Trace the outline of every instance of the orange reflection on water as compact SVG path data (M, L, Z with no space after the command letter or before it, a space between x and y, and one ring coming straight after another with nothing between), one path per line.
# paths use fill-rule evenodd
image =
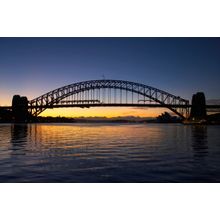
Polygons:
M141 124L37 124L29 125L29 133L31 141L37 149L45 150L58 149L78 149L78 151L74 151L74 156L83 156L86 151L88 157L88 152L91 154L95 154L97 150L101 150L103 153L110 150L112 153L120 149L122 144L124 146L124 150L123 154L131 148L138 150L137 142L148 142L150 146L154 146L157 141L165 138L165 135L161 128L157 126L150 126Z

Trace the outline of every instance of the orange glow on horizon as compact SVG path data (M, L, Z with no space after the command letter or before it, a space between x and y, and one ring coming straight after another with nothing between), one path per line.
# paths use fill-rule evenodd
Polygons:
M109 118L114 117L118 117L122 116L124 117L128 116L143 117L157 117L157 116L165 111L169 111L168 109L164 108L137 108L127 107L129 108L123 107L92 107L90 108L66 108L48 109L41 113L40 116L50 116L55 117L59 116L64 117L105 117ZM1 97L0 104L0 106L11 106L11 101L9 98L5 98Z
M59 116L64 117L105 117L109 118L114 117L124 117L128 116L143 117L156 117L165 111L170 112L169 109L163 108L141 108L133 107L135 108L130 107L126 108L127 107L92 107L88 108L64 108L48 109L41 113L40 116L50 116L55 117ZM11 106L11 101L8 97L3 99L3 97L1 97L0 104L0 106Z
M165 111L169 111L168 109L160 108L137 108L111 107L93 107L89 108L64 108L52 109L48 109L41 113L40 116L50 116L57 117L55 116L68 117L109 117L107 118L123 116L124 117L128 116L143 117L155 117Z
M169 109L163 108L141 108L133 107L135 108L130 107L126 108L127 107L92 107L88 108L64 108L48 109L41 113L40 116L50 116L55 117L59 116L64 117L105 117L109 118L114 117L124 117L128 116L143 117L156 117L165 111L170 112ZM11 106L11 101L9 98L5 98L1 97L0 104L0 106Z

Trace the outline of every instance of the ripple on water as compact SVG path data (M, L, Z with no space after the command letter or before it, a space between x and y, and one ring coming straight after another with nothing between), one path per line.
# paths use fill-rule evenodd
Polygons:
M0 126L0 181L3 182L220 182L220 135L219 137L220 126L186 126L178 124L77 124L29 124L17 125L5 124Z

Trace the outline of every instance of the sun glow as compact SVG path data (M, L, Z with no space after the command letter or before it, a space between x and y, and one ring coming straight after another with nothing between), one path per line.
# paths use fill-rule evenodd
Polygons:
M52 109L48 109L41 113L40 116L51 116L56 117L54 116L73 117L113 117L126 116L145 117L154 117L158 116L161 112L167 111L166 109L160 108L154 109L156 108L128 108L120 107L122 108L116 107L95 107L93 108L64 108Z

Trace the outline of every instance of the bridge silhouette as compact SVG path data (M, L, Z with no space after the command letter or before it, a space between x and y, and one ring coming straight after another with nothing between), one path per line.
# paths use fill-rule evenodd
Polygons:
M65 86L59 88L42 95L30 101L29 102L29 107L33 116L37 116L45 110L49 108L74 107L88 108L91 107L107 107L111 106L126 107L162 107L167 108L182 118L188 117L189 111L189 101L178 96L173 95L169 93L150 86L138 83L121 80L91 80L72 84Z
M105 79L101 80L92 80L75 83L58 88L42 95L32 100L28 101L26 97L21 97L22 102L13 98L13 102L12 106L4 107L2 108L21 111L25 112L26 110L33 116L37 116L47 109L74 107L86 108L95 107L142 107L167 108L180 117L180 118L185 119L189 118L191 106L188 100L153 87L139 83L121 80L110 80ZM205 108L220 108L220 106L214 105L206 105Z

